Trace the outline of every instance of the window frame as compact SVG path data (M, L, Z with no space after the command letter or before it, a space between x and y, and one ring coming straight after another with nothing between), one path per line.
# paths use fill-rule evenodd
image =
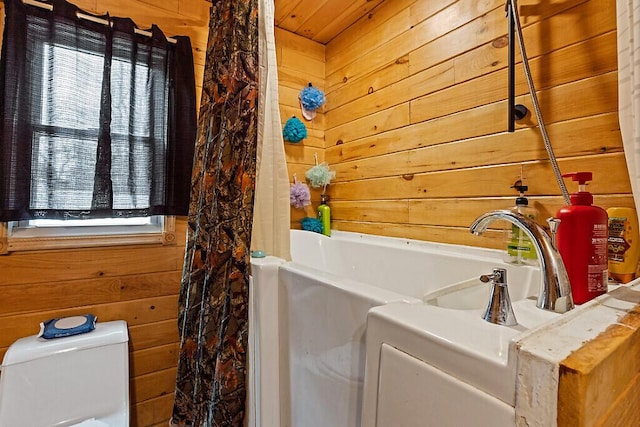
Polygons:
M175 216L161 216L161 225L154 226L154 230L147 229L141 232L141 226L137 225L118 226L117 230L108 230L108 226L83 226L61 227L47 227L48 232L39 232L31 228L18 226L17 222L0 222L0 255L5 255L11 252L62 249L71 249L118 246L143 245L176 245ZM64 232L74 228L74 233ZM132 231L124 232L127 228Z

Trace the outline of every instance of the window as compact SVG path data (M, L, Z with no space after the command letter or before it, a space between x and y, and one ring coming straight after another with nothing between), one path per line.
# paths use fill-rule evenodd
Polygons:
M64 245L92 245L120 240L131 243L131 235L147 241L151 233L164 242L171 234L172 215L187 215L195 133L195 88L191 47L188 37L176 37L176 44L170 43L155 25L148 35L140 35L132 20L112 17L106 25L85 19L76 7L66 2L56 2L54 11L21 4L21 0L7 0L4 38L0 66L0 220L5 222L0 235L9 251L32 238L65 240ZM44 224L44 219L63 222ZM101 239L88 239L97 232ZM100 225L89 225L89 221L100 221Z
M89 212L94 204L94 180L86 179L96 171L98 143L100 138L99 120L102 103L101 96L105 58L101 55L80 51L44 42L41 47L40 113L34 115L32 148L31 205L36 217L46 215L36 210L60 209L72 211L80 209ZM111 100L112 104L110 142L111 157L112 205L115 215L122 215L119 209L132 210L148 208L154 177L162 181L162 169L153 163L162 160L161 154L154 159L154 150L162 147L166 138L166 109L167 85L163 85L158 93L152 93L153 86L148 83L151 72L157 74L154 78L166 81L163 67L151 71L148 63L132 63L123 58L114 57L110 64L112 76L131 76L131 82L123 84L112 79ZM66 78L71 67L74 75L81 72L83 87L80 97L75 86L78 82L73 78ZM151 98L158 101L151 111L147 104ZM67 217L74 218L73 214L67 212ZM154 61L164 61L161 56ZM160 121L154 128L154 121Z

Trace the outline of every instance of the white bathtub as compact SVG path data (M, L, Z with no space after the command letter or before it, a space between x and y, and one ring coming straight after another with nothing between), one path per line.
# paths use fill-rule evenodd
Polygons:
M330 238L316 233L292 230L291 235L292 262L287 262L271 257L252 261L251 333L252 388L249 399L251 416L250 425L265 427L326 427L360 427L365 365L365 339L367 312L374 307L400 301L413 304L421 303L424 295L452 284L473 280L499 266L505 267L499 251L461 246L423 242L335 231ZM509 268L509 280L530 283L538 270L530 267Z

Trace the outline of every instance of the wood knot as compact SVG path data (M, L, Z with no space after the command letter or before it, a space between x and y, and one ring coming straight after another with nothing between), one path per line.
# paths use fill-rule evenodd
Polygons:
M492 46L496 48L503 48L507 46L508 46L508 38L505 36L503 36L496 39L492 42Z
M348 77L345 76L345 78L344 76L342 80L344 84L345 83L348 81Z
M368 94L372 94L374 92L374 88L373 87L369 87L368 92Z
M407 181L411 181L414 177L414 174L412 173L410 174L404 174L403 173L402 178Z
M335 145L341 145L343 144L343 140L340 139L336 141Z

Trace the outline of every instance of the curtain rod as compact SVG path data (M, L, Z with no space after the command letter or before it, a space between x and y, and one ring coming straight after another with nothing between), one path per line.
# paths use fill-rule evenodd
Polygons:
M105 25L111 25L111 23L107 20L90 15L78 12L76 14L78 18L98 23ZM23 0L23 3L29 5L52 11L53 9L53 5L45 3L40 2L35 0ZM151 32L135 28L134 31L137 34L143 35L149 37L153 36ZM177 42L175 38L167 37L167 41L174 44Z

